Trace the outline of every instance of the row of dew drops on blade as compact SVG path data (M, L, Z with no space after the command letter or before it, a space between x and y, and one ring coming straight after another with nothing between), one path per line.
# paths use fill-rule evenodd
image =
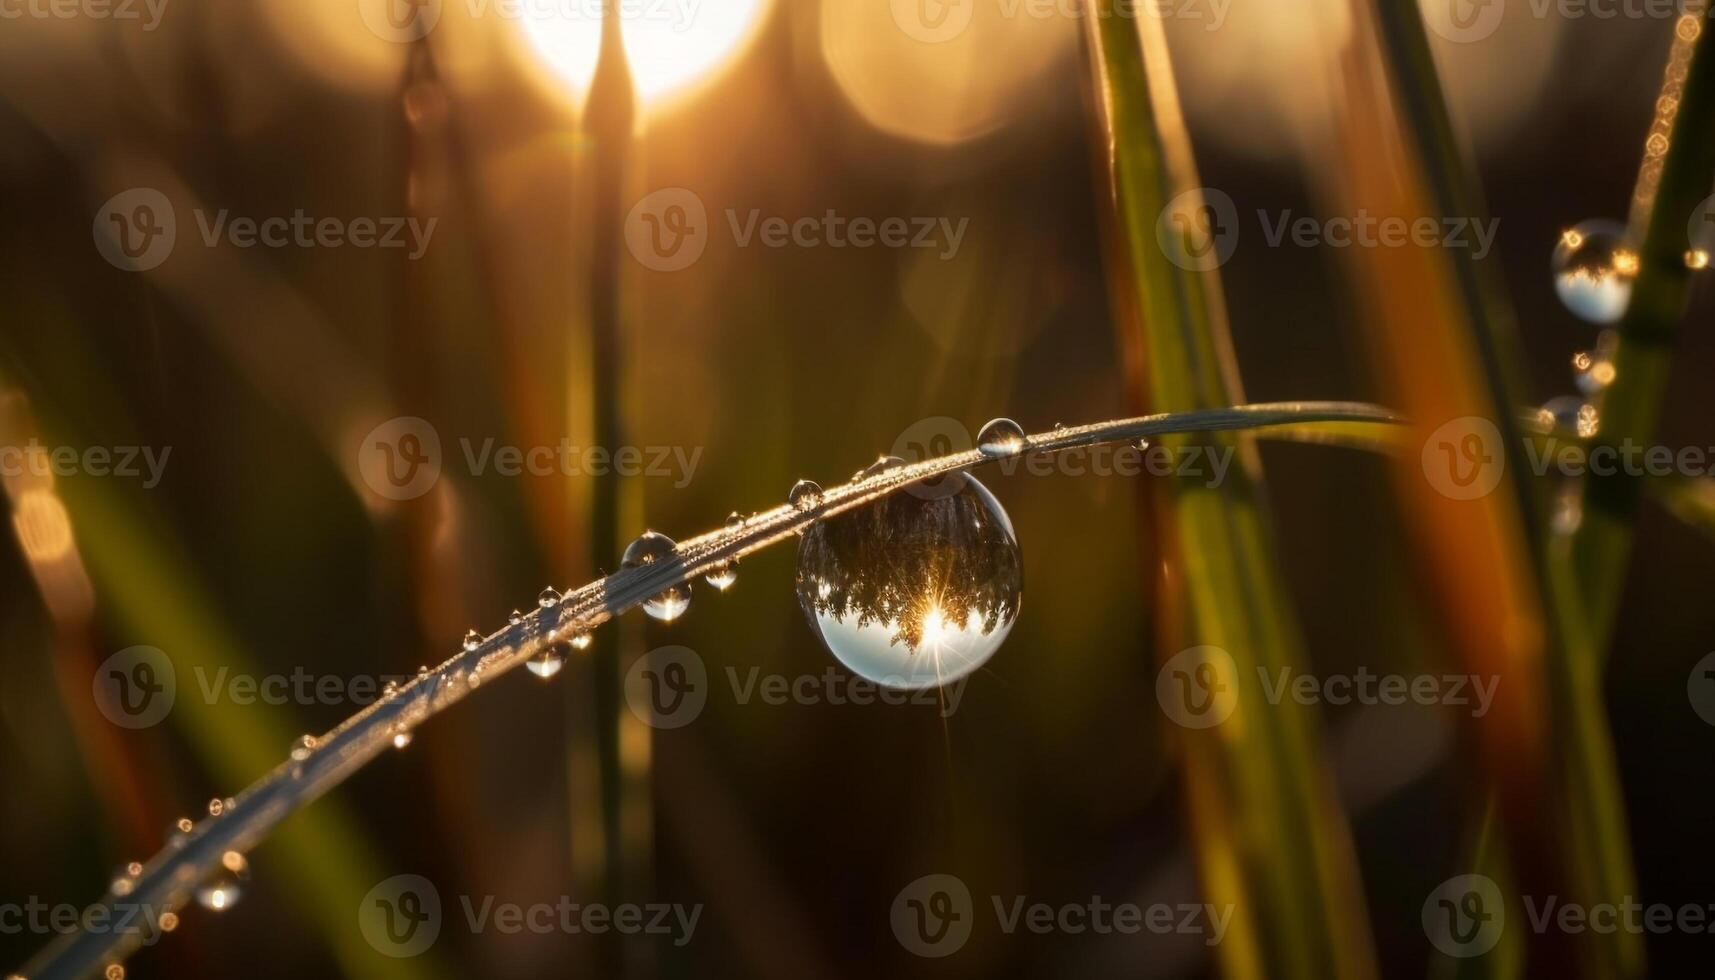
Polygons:
M197 905L212 912L223 912L238 902L251 875L247 858L237 850L224 851L217 869L193 891ZM559 674L570 651L585 651L593 644L593 634L580 628L561 640L550 635L550 644L525 664L534 676L546 680ZM1021 454L1028 446L1028 439L1019 424L1003 417L987 422L978 435L978 449L985 457L998 458ZM638 567L668 558L677 549L674 540L650 529L633 541L622 555L621 568ZM677 619L688 610L692 586L684 582L660 592L641 605L647 616L666 623ZM799 480L789 489L788 502L798 510L810 510L822 504L822 488L813 481ZM143 871L143 864L133 861L117 870L110 887L113 895L120 898L130 895ZM737 581L737 559L723 562L706 572L703 579L717 591L728 591ZM294 740L288 755L297 773L318 747L317 737L305 734ZM182 847L195 827L190 817L181 817L168 829L168 847ZM232 797L211 799L206 810L215 819L232 812L237 804ZM856 475L864 478L905 462L898 457L886 456ZM391 743L401 750L412 742L412 730L402 722L392 730ZM181 917L170 910L159 915L158 926L163 933L177 930ZM539 595L538 605L545 610L560 603L562 594L550 586ZM105 968L105 980L124 980L125 966L115 961ZM483 637L473 629L463 637L463 649L473 651L479 647ZM739 528L746 519L735 512L727 520L727 528ZM509 624L516 626L524 621L524 614L516 609L509 614ZM383 692L383 698L395 696L399 686L391 681ZM473 673L467 683L476 684L478 675ZM26 980L16 973L7 980Z
M1600 328L1593 345L1572 355L1573 380L1578 393L1553 396L1533 412L1535 427L1543 433L1571 433L1582 439L1595 438L1601 426L1600 398L1617 377L1613 356L1619 339L1612 328L1622 318L1628 306L1639 267L1638 253L1626 224L1606 219L1592 219L1565 230L1555 245L1552 258L1554 288L1563 305L1577 318ZM1575 532L1582 522L1579 480L1567 477L1559 488L1552 518L1552 529L1561 536ZM1686 267L1694 272L1707 269L1711 261L1709 249L1694 246L1683 255Z

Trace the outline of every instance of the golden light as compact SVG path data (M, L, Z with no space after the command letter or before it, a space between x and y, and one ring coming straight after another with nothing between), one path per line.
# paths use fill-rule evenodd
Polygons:
M769 7L769 0L620 0L619 15L630 71L643 104L657 107L685 96L726 69L753 40ZM574 96L581 99L593 77L601 39L601 4L588 0L576 3L526 3L519 24L532 50Z

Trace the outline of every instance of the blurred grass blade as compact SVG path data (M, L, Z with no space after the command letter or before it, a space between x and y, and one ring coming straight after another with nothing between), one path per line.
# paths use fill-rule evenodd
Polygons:
M1439 392L1428 395L1447 409L1433 413L1405 398L1406 410L1430 425L1474 413L1492 421L1501 438L1500 452L1514 463L1498 494L1481 501L1463 501L1466 533L1492 538L1495 527L1516 527L1492 541L1497 559L1528 572L1529 580L1516 602L1537 630L1467 630L1458 641L1469 657L1488 658L1496 635L1512 635L1514 651L1501 665L1507 677L1529 690L1546 681L1546 717L1529 699L1509 705L1482 733L1491 792L1500 793L1509 853L1520 863L1520 888L1535 893L1568 887L1586 903L1622 901L1636 892L1624 804L1601 694L1598 646L1570 568L1552 553L1545 535L1546 516L1521 455L1522 440L1514 410L1528 401L1518 377L1519 340L1511 310L1469 250L1450 249L1444 260L1427 260L1416 269L1430 291L1448 294L1440 305L1467 329L1465 343L1450 336L1443 346L1450 355L1467 349L1486 386L1487 411L1472 411L1483 400L1452 404ZM1375 0L1375 27L1394 108L1406 123L1410 134L1396 150L1402 162L1370 186L1399 187L1398 170L1407 172L1406 196L1415 191L1435 215L1481 220L1485 209L1456 140L1418 4L1409 0ZM1617 932L1582 936L1577 960L1596 975L1635 976L1643 971L1643 947L1637 936ZM1405 357L1397 376L1433 387L1465 375L1464 364ZM1425 330L1446 332L1446 324L1421 322L1423 308L1399 310L1392 343L1403 348L1422 341L1398 339ZM1561 941L1542 937L1536 943L1551 962L1533 964L1539 968L1570 967L1574 955L1558 947ZM1529 788L1546 778L1543 789L1554 800L1558 837L1541 833L1541 793ZM1466 578L1473 570L1469 555L1438 550L1449 577ZM1459 506L1417 497L1446 521L1460 521ZM1389 276L1386 285L1380 304L1397 303L1399 279ZM1547 733L1558 751L1548 751L1539 740ZM1471 519L1486 510L1481 529ZM1373 168L1365 153L1358 169ZM1425 364L1441 367L1426 378Z
M1227 976L1269 975L1292 977L1363 977L1375 973L1362 892L1344 816L1335 799L1311 710L1290 704L1265 707L1257 672L1301 665L1299 644L1260 500L1259 472L1252 438L1226 435L1219 438L1239 448L1243 465L1217 489L1161 480L1157 519L1175 570L1184 576L1162 588L1163 617L1185 621L1165 631L1163 654L1191 645L1216 645L1235 661L1240 710L1227 723L1187 734L1191 827L1209 900L1235 906L1234 925L1220 951ZM1241 401L1218 281L1195 262L1175 263L1157 243L1158 220L1183 239L1182 260L1213 248L1214 220L1198 192L1194 161L1180 115L1162 26L1156 18L1123 16L1116 0L1087 0L1085 18L1117 222L1109 240L1115 309L1135 315L1140 330L1149 409L1163 412L1212 407ZM1199 221L1208 241L1192 242Z

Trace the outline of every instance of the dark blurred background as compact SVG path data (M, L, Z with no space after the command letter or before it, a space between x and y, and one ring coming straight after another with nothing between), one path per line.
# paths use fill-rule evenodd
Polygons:
M238 789L283 758L292 736L333 727L353 704L203 704L191 665L259 675L389 676L445 659L469 626L488 633L547 585L579 585L614 567L582 518L595 476L474 476L457 458L460 438L523 446L590 443L591 141L578 124L594 46L448 1L426 42L396 43L368 28L351 0L169 0L156 28L86 17L0 19L0 399L7 439L55 445L172 447L160 484L80 474L57 478L27 513L9 480L15 533L0 536L0 901L86 902L161 844L170 822ZM622 534L650 526L683 537L779 502L794 479L842 480L927 418L1015 417L1031 430L1129 412L1099 248L1101 191L1078 21L979 11L964 36L924 45L872 0L703 0L686 50L635 38L641 123L628 160L627 198L683 187L708 209L708 248L690 268L665 273L625 259L619 413L630 445L701 451L690 476L625 479ZM700 585L683 621L602 629L597 652L688 645L716 679L702 717L625 750L654 786L628 853L646 855L641 899L705 905L693 942L624 953L637 970L671 976L1202 976L1216 967L1198 936L1005 935L983 911L989 894L1043 901L1198 901L1172 727L1158 710L1136 476L1001 475L979 474L1010 512L1025 555L1025 604L1011 636L945 720L932 705L737 704L724 670L817 675L832 662L796 606L790 545L745 560L728 594ZM430 953L394 961L365 944L355 910L365 891L392 874L423 874L443 896L550 904L599 878L586 663L550 684L508 675L357 775L249 856L254 876L229 912L187 908L178 931L128 960L131 975L611 976L614 960L584 936L473 933L452 914ZM1219 28L1190 15L1166 23L1203 180L1235 199L1246 233L1223 275L1248 399L1387 399L1355 349L1363 330L1334 250L1265 246L1254 213L1314 215L1337 81L1328 64L1351 39L1341 3L1235 0ZM1486 43L1437 48L1451 98L1500 230L1492 265L1517 308L1540 398L1572 391L1569 358L1595 337L1555 299L1548 257L1560 230L1590 217L1624 218L1671 33L1667 21L1543 18L1516 9ZM1715 647L1711 542L1655 508L1645 512L1606 683L1645 901L1715 903L1715 865L1700 840L1714 796L1703 767L1715 735L1687 703L1687 671ZM1347 448L1273 444L1264 449L1281 558L1316 671L1442 669L1417 605L1383 461ZM1418 919L1424 896L1458 866L1471 803L1450 716L1425 708L1324 708L1324 733L1356 837L1378 951L1390 975L1441 968ZM436 217L428 250L204 246L191 211L197 207L243 216ZM957 254L913 248L739 247L725 213L970 219ZM958 957L921 959L895 941L888 912L902 886L928 873L957 874L978 898L977 927ZM96 664L135 644L162 648L179 668L178 706L165 724L132 731L110 724L89 697ZM358 458L365 432L400 414L430 421L447 458L433 493L402 507L366 487ZM136 186L160 189L178 213L173 256L147 273L115 268L91 241L102 203ZM1685 334L1663 434L1668 445L1710 445L1711 291L1703 283ZM0 965L21 964L47 937L0 932Z

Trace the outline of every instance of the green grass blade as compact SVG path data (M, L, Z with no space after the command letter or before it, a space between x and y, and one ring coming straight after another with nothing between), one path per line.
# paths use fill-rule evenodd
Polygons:
M1217 489L1165 481L1160 502L1162 532L1176 544L1184 579L1185 643L1220 646L1235 659L1240 710L1220 727L1187 735L1193 832L1209 899L1235 905L1234 928L1221 950L1228 976L1272 975L1316 978L1366 976L1374 972L1361 889L1344 816L1333 798L1312 712L1292 706L1246 710L1264 703L1257 672L1301 664L1302 656L1264 513L1253 441L1229 434L1220 438L1242 450L1240 473ZM1240 401L1218 282L1208 273L1180 267L1157 245L1157 223L1170 203L1189 216L1199 212L1195 167L1179 113L1162 27L1155 19L1122 17L1114 0L1088 0L1086 14L1119 234L1110 240L1123 257L1114 263L1115 307L1136 313L1141 322L1150 408L1162 411L1208 408Z

